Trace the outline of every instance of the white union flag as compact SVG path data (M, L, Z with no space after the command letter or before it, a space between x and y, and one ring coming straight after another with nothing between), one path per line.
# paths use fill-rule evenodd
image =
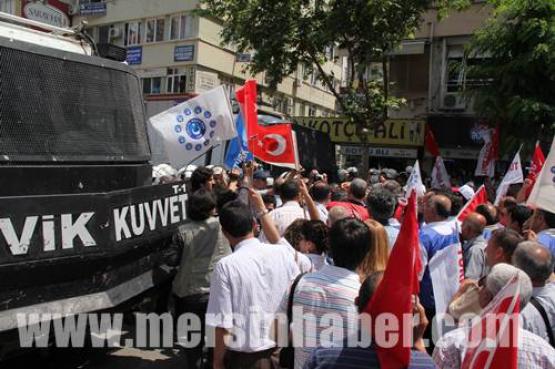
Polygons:
M432 172L432 188L445 188L450 189L451 185L450 178L448 174L442 158L439 155L436 159Z
M514 158L497 190L495 202L494 205L498 206L502 198L506 195L510 185L515 184L523 183L524 179L521 162L520 155L520 148Z
M150 123L154 131L161 136L164 148L170 163L175 168L180 168L190 163L214 146L237 136L230 103L223 87L220 86L150 118Z
M545 163L540 173L528 200L527 205L543 209L550 212L555 213L555 138Z

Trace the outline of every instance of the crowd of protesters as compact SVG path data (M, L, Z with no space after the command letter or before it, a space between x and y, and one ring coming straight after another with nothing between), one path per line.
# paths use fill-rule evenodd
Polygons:
M222 168L200 167L183 175L189 186L188 220L179 230L173 240L183 257L172 287L176 314L193 313L202 317L203 333L212 330L214 344L207 354L203 341L187 353L190 367L237 368L379 368L379 362L372 344L352 346L344 342L330 342L338 331L345 340L350 332L364 329L358 315L368 303L381 280L400 230L406 178L394 171L370 172L365 179L354 169L340 171L336 183L314 170L304 175L293 171L275 177L250 163L239 170L227 171ZM415 324L410 368L461 368L468 328L462 324L433 342L430 324L437 313L445 313L436 310L432 280L427 263L447 244L461 242L465 278L447 310L456 320L468 313L479 314L515 275L519 274L521 327L518 338L518 368L555 368L555 284L552 278L555 265L555 214L541 209L529 209L523 203L521 194L528 190L526 182L522 188L512 188L497 207L490 203L481 205L464 219L461 227L448 226L477 189L471 182L457 188L429 188L419 200L420 245L423 267L420 284L420 296L414 299ZM276 339L276 315L283 313L291 333L284 343ZM301 320L291 325L291 314L294 309L302 309ZM291 342L299 328L302 346L294 348ZM176 179L165 175L160 182L170 182ZM330 314L340 318L323 323Z

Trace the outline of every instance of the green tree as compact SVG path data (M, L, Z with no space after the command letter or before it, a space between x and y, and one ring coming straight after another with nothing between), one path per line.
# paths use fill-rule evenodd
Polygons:
M552 140L555 127L555 0L496 0L490 2L494 7L494 12L485 25L474 34L473 39L467 50L467 58L483 57L480 62L468 68L467 78L480 82L467 87L469 96L474 98L476 112L489 121L499 123L505 132L504 136L514 136L508 141L534 141L539 138L548 141Z
M421 22L423 13L434 3L441 13L451 6L460 7L468 4L467 0L280 0L201 0L202 15L213 17L221 21L223 27L222 36L224 43L233 45L239 52L256 51L248 69L253 74L264 72L272 90L282 81L301 67L310 72L314 72L325 87L333 93L343 114L356 123L357 133L362 141L366 143L367 129L387 120L388 110L398 108L404 99L389 95L388 57L399 45L403 39L410 38ZM346 86L340 90L335 82L337 78L327 63L335 61L330 59L330 48L338 49L348 59L349 71ZM381 78L369 78L367 71L372 62L383 65ZM368 161L363 160L363 169L367 169Z

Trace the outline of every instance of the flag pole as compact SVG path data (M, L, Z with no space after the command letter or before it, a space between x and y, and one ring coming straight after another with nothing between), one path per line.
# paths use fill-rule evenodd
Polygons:
M294 150L295 162L295 168L299 173L301 169L297 143L297 138L296 133L293 129L292 132L292 134Z

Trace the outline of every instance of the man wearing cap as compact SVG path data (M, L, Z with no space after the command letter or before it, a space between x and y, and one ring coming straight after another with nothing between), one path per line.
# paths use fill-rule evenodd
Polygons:
M269 174L267 171L261 170L257 170L253 175L253 188L258 191L266 191L268 186L267 181L268 176L269 178Z

